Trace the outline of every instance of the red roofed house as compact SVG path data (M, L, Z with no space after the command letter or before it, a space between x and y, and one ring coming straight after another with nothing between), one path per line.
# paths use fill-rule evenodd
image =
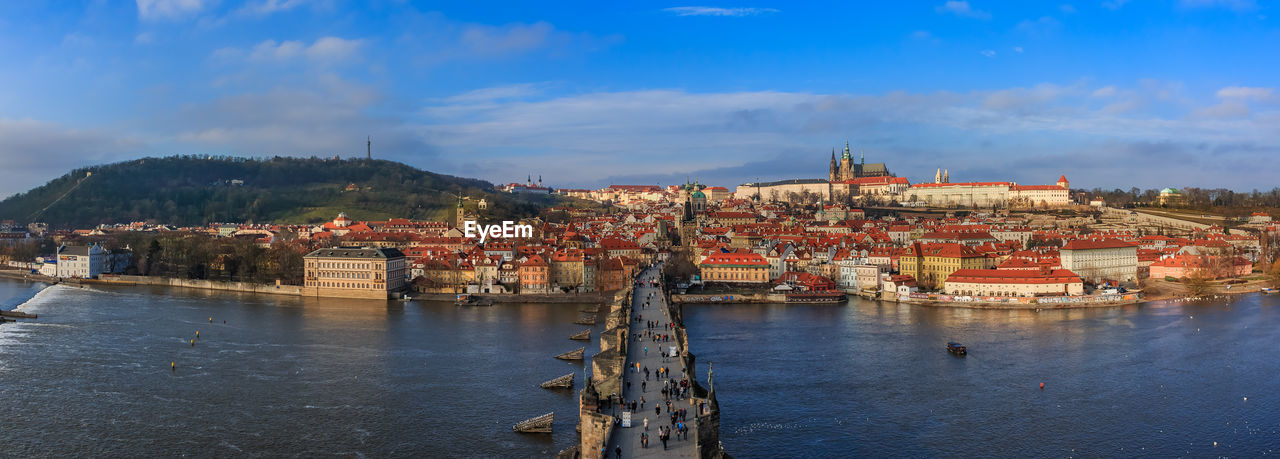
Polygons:
M1053 270L1046 268L1035 270L1009 269L964 269L956 271L946 278L945 292L952 295L1019 297L1028 297L1050 295L1083 295L1083 282L1075 273L1064 269Z
M1156 261L1150 265L1150 276L1154 278L1162 278L1166 277L1183 278L1198 274L1210 278L1237 277L1251 274L1253 265L1242 257L1224 257L1201 255L1180 254L1176 256Z
M1133 282L1137 281L1138 261L1137 250L1138 244L1118 239L1108 240L1073 240L1066 243L1060 250L1061 267L1074 273L1087 283L1100 284L1104 281Z
M550 277L550 267L543 257L536 254L527 256L529 257L517 267L517 270L520 281L520 288L519 292L523 294L544 293L548 293Z
M805 272L786 272L775 282L788 284L794 287L798 287L802 291L830 291L835 290L836 285L834 281L824 276L816 275Z

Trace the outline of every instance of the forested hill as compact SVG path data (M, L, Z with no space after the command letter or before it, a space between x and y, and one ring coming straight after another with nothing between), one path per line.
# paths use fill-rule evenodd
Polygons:
M143 159L78 169L37 188L0 201L0 220L49 223L50 228L84 228L106 223L144 221L189 226L220 222L251 223L314 223L332 219L339 212L346 212L352 219L371 220L395 217L442 220L453 216L459 191L468 198L467 207L473 209L477 200L485 197L490 205L486 215L492 218L508 218L534 215L557 200L553 197L495 193L490 182L433 173L395 162L379 160L347 160L282 157L255 159L226 157L178 156Z

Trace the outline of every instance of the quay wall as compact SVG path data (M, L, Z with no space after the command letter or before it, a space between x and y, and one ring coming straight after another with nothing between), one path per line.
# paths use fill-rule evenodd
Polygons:
M763 293L747 293L743 294L731 293L723 294L672 294L668 295L671 304L678 303L698 303L702 304L717 303L778 303L785 302L785 294Z
M302 296L304 287L291 285L262 284L243 282L228 282L193 279L185 279L151 276L113 275L103 275L97 280L79 280L83 283L147 285L189 288L209 290L241 292L248 293Z
M617 294L626 290L618 290L610 292L582 293L576 294L467 294L471 297L491 301L496 304L501 303L572 303L576 304L587 303L608 304L613 301ZM455 302L458 294L451 293L410 293L411 299L426 301L442 301Z

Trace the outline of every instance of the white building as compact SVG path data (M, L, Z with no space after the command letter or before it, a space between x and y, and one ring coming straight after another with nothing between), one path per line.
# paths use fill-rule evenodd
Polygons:
M1138 244L1120 240L1073 240L1064 245L1060 250L1061 267L1074 273L1085 282L1096 284L1106 280L1122 282L1135 282L1137 278L1137 269L1138 263L1137 252Z
M86 246L62 246L58 248L57 277L64 278L94 278L107 271L108 255L107 251L97 244Z

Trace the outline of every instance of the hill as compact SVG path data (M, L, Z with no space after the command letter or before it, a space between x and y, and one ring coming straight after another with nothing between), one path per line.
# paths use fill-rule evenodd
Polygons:
M486 218L509 219L536 215L542 208L558 203L559 197L497 193L489 182L428 172L404 164L381 160L349 160L282 157L256 159L231 157L177 156L143 159L78 169L41 186L0 201L0 218L24 222L41 221L53 228L84 228L104 224L145 221L186 226L204 225L215 222L256 223L315 223L331 219L341 211L360 221L399 217L417 219L452 220L458 192L470 199L466 207L472 209L481 197L489 202Z

